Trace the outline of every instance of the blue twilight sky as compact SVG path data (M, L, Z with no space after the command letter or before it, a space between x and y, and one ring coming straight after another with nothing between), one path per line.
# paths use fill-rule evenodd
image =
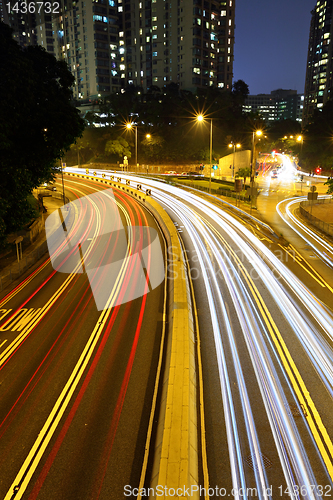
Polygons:
M311 12L316 4L316 0L235 0L236 4L235 34L234 81L241 79L249 86L250 94L268 93L279 88L296 90L302 94L304 90Z

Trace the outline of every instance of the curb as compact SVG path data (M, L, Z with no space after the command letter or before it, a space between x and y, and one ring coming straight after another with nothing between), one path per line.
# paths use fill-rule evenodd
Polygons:
M159 498L164 499L170 496L167 492L160 494L162 488L172 489L183 492L188 489L192 492L191 498L199 499L198 488L199 478L198 457L199 453L198 446L197 389L195 357L195 345L194 324L189 283L186 271L185 259L176 229L171 219L160 205L142 192L122 183L120 177L117 182L82 174L67 173L67 175L94 180L119 189L141 201L156 219L166 239L168 247L168 309L168 336L165 355L165 371L163 375L161 401L154 451L153 465L150 485L154 493L150 498ZM139 492L138 499L142 497Z
M35 240L36 247L31 251L31 244L24 252L24 257L19 262L15 261L7 266L0 270L0 292L1 292L14 281L17 279L36 263L48 250L45 234L37 245ZM64 219L67 224L71 214L70 210ZM52 194L55 199L59 199L56 193ZM44 226L40 234L44 231L45 233L45 221ZM70 201L66 198L68 203Z

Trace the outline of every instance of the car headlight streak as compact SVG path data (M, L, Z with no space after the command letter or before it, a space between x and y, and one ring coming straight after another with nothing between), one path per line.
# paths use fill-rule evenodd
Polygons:
M260 294L260 287L268 293L271 301L276 305L289 331L293 333L299 341L325 387L333 396L333 351L326 338L333 342L332 315L323 305L283 263L248 229L230 215L202 198L173 186L163 185L153 180L140 178L143 190L147 188L152 189L154 198L169 208L182 223L195 250L202 279L205 285L215 343L229 450L233 487L239 489L247 486L239 425L235 404L235 397L231 383L231 369L236 379L247 435L248 444L256 466L254 472L259 498L269 500L265 490L269 485L262 457L260 438L253 413L238 346L239 335L241 334L248 352L279 457L285 480L291 492L297 483L309 489L305 498L320 499L318 489L310 488L317 482L294 419L288 410L288 399L282 386L278 369L282 372L296 404L300 404L299 395L291 382L290 375L280 356L289 356L277 342L283 338ZM236 330L220 286L223 281L229 295L238 326ZM232 366L226 356L226 341L232 356ZM258 288L251 277L251 269L255 270L258 281ZM326 446L333 457L333 448L328 436ZM326 460L327 468L332 480L333 470ZM303 418L310 433L310 421ZM294 376L296 381L299 373L296 366ZM125 176L136 183L137 177ZM223 234L227 235L229 242L224 238ZM313 438L313 444L319 445ZM242 256L240 261L239 250Z

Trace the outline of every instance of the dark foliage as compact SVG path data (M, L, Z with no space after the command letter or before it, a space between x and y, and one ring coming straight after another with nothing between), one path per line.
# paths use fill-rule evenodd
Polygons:
M23 49L12 39L12 29L0 22L0 173L1 177L0 200L0 240L4 240L5 235L20 228L29 221L33 214L30 206L26 200L31 191L43 182L52 180L65 150L69 148L77 136L82 135L84 123L75 107L71 106L71 87L74 80L64 61L58 61L40 46Z

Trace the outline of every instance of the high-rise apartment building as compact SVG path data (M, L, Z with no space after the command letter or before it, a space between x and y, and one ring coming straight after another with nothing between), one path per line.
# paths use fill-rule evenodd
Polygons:
M305 97L303 119L303 123L307 123L315 110L322 107L333 96L333 55L332 51L333 47L333 0L318 0L312 14L310 28L308 52L306 77L305 88Z
M201 87L215 86L221 88L231 88L233 72L235 0L218 1L214 0L118 0L118 11L121 16L121 29L119 33L120 75L123 84L130 83L140 86L145 90L153 85L161 87L171 82L179 84L180 88L191 90Z
M21 12L10 11L5 19L14 29L14 35L21 45L29 43L38 43L58 58L64 58L75 78L74 97L78 99L94 98L116 92L130 84L142 87L144 92L152 86L162 87L172 82L177 83L180 88L190 90L212 86L227 89L232 87L233 69L235 17L235 0L76 0L60 0L56 2L50 1L51 5L60 5L49 13L43 8L31 14L21 22ZM31 0L27 0L27 4L39 4Z

